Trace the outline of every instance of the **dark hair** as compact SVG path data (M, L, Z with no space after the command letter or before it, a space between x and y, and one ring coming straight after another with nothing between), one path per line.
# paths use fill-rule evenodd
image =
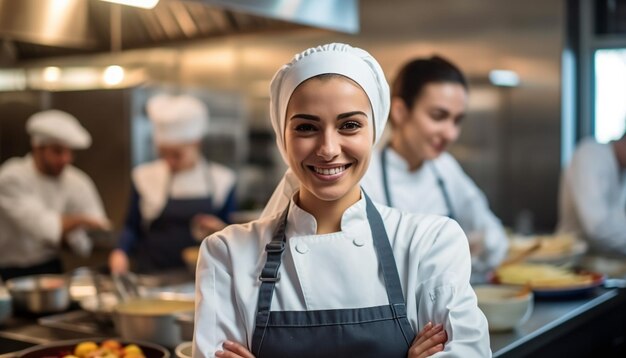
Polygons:
M443 58L435 55L429 58L420 58L412 60L403 66L397 75L392 85L391 92L392 97L400 97L405 103L409 109L412 109L415 101L421 93L426 85L430 83L445 82L450 82L462 85L467 92L468 88L467 82L463 74L455 65Z

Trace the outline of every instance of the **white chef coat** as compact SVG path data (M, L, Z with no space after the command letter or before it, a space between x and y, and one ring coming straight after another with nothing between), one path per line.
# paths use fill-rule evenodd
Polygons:
M85 215L107 221L100 197L92 180L82 171L74 166L68 165L58 177L54 178L41 174L36 168L31 154L22 157L9 159L0 169L0 267L28 267L43 263L57 257L62 234L61 216L66 214ZM79 228L67 234L88 241L85 231Z
M133 170L132 179L140 198L139 206L142 218L148 223L157 218L167 203L168 198L183 199L211 197L213 206L217 210L223 206L231 193L236 183L236 174L230 169L217 163L208 162L201 158L194 167L184 171L172 173L164 160L157 160L140 165Z
M592 249L605 253L626 255L626 172L620 168L611 144L599 144L592 138L587 138L580 143L573 156L570 164L561 177L560 191L558 231L564 233L573 233L587 238Z
M376 205L384 222L392 248L407 305L408 318L416 333L429 322L444 324L449 340L443 352L434 355L440 357L491 357L486 319L477 306L476 296L469 283L471 267L468 244L462 231L455 221L440 216L411 214L380 205ZM271 309L279 311L294 311L360 308L389 304L377 259L367 216L364 197L344 212L340 232L316 236L316 222L313 216L301 209L291 200L286 231L286 247L279 272L281 277L274 292ZM244 225L233 225L205 239L201 247L197 269L194 350L194 357L212 357L226 339L251 347L260 282L258 278L265 262L265 245L270 242L280 215L276 214Z
M387 166L387 177L392 204L395 208L414 213L424 213L442 215L448 215L449 211L442 191L437 181L439 174L444 182L451 204L454 218L468 236L476 234L483 237L484 250L481 255L472 258L473 269L479 273L499 265L506 255L508 247L508 241L500 221L490 210L484 194L466 174L456 160L449 153L444 153L434 160L425 162L418 170L410 171L407 161L391 148L387 148L386 152ZM368 170L361 182L362 187L374 201L387 204L382 177L382 168L380 152L376 152L372 157ZM436 171L431 166L436 166Z

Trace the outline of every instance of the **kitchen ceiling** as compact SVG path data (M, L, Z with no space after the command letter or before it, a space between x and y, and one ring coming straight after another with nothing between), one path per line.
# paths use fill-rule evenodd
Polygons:
M314 26L330 28L324 21L335 18L354 18L358 29L357 0L294 1L290 2L267 0L230 1L218 0L161 0L157 6L150 10L113 4L96 0L0 0L0 65L11 65L23 61L51 57L93 53L176 44L180 42L235 34L283 31ZM311 19L311 14L317 14L318 23ZM346 32L357 30L335 29Z

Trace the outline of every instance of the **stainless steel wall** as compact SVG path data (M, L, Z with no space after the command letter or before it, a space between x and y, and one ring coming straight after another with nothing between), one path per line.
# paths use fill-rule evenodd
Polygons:
M295 30L288 32L229 36L163 48L130 51L115 55L103 55L54 60L56 66L92 64L96 65L119 64L145 67L152 81L180 86L205 87L214 91L232 91L246 98L249 128L257 133L270 133L267 96L269 81L278 67L304 48L328 42L347 42L367 49L379 60L390 79L404 62L416 56L429 56L436 53L446 57L460 66L470 79L470 110L459 142L450 150L485 192L495 212L511 227L520 215L533 217L538 231L552 230L556 222L557 187L560 167L560 62L563 39L565 6L563 1L463 0L416 1L412 0L360 0L361 32L356 35L343 35L321 30ZM267 196L284 168L276 151L272 148L274 162L279 164L268 174L264 168L247 171L253 175L252 181L262 178L267 185L255 186L255 193L264 192ZM492 86L485 80L491 69L506 69L516 71L522 80L519 87L508 89ZM32 66L46 65L51 62L41 61L28 64Z

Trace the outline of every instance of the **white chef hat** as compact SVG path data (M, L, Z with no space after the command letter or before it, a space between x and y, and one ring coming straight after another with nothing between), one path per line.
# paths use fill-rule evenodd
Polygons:
M275 74L270 86L270 112L271 122L276 135L277 144L284 161L288 163L284 137L287 105L294 90L303 82L313 77L324 74L337 74L347 77L355 82L364 90L372 106L374 134L374 143L378 142L383 133L390 109L390 91L382 69L376 60L366 51L346 44L332 43L308 49L296 55L291 62L285 65ZM293 195L300 187L300 182L293 172L289 169L283 177L262 213L263 217L272 215L283 210Z
M208 109L204 103L197 98L187 95L183 95L175 96L162 94L153 97L149 100L146 106L148 116L153 124L153 133L155 144L175 144L195 142L202 139L208 129L208 124L209 116Z
M41 145L53 143L61 144L73 149L85 149L90 147L92 140L91 136L73 115L59 110L46 110L34 114L26 121L26 130L31 137L31 142L35 145Z
M389 112L390 104L390 91L382 69L376 60L365 50L340 43L332 43L308 49L296 55L291 62L279 69L272 80L270 87L270 112L271 122L276 135L277 144L283 158L287 162L284 137L286 109L293 91L303 82L313 77L324 74L338 74L349 78L358 84L365 92L372 106L374 126L374 143L379 140L383 132Z

